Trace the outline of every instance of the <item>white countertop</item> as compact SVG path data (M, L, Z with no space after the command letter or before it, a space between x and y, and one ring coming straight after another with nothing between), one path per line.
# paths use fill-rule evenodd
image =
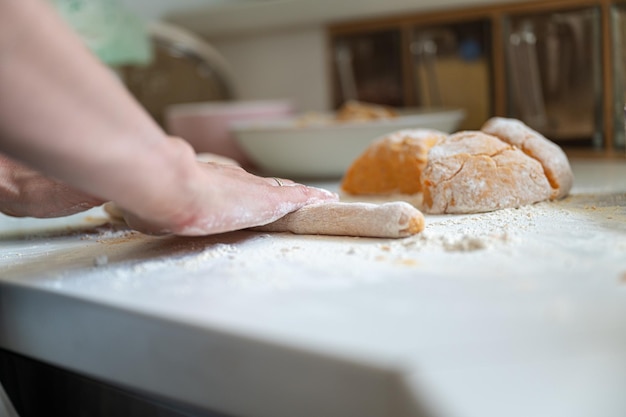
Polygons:
M386 240L242 232L199 238L149 237L106 224L101 210L57 220L14 219L0 216L0 346L97 378L237 416L360 416L417 416L426 409L434 417L564 416L623 417L626 413L626 229L626 161L602 162L574 162L576 181L572 195L563 201L470 216L429 216L424 233L402 240Z

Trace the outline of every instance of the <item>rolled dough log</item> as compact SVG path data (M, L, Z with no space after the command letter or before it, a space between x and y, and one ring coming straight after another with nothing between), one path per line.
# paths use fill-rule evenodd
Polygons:
M279 219L266 225L253 228L251 230L267 232L289 232L297 234L312 234L366 237L393 238L405 237L421 232L424 228L424 216L418 209L406 202L397 201L382 204L355 202L351 203L328 203L306 206ZM209 153L197 155L200 162L210 162L237 165L235 161ZM104 205L104 210L113 220L124 221L124 217L122 212L115 203L109 202Z
M400 238L416 234L424 229L424 217L422 213L410 204L405 202L391 202L382 204L364 203L360 202L348 203L338 202L336 203L325 203L306 206L283 217L272 223L254 228L252 230L268 232L291 232L297 234L313 234L369 237L388 238Z
M249 229L262 232L290 232L296 234L310 234L344 236L388 238L398 238L405 237L419 233L424 229L424 217L422 213L408 202L397 202L380 204L356 202L352 203L325 203L306 206L279 219L266 225L256 227ZM124 221L122 211L112 202L107 202L104 207L105 211L113 220Z

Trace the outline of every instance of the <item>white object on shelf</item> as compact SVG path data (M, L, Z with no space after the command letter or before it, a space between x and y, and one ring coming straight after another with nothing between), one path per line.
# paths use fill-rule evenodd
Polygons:
M255 100L221 101L176 104L168 106L165 110L165 125L168 132L189 142L198 153L208 152L231 158L243 165L248 165L249 161L246 155L239 147L230 129L232 124L238 121L265 120L288 117L294 115L294 105L290 100L284 99L282 100Z
M251 160L258 165L264 174L300 178L340 178L349 166L371 142L383 135L402 129L415 128L428 128L451 132L455 130L464 117L464 111L459 109L445 110L405 110L396 118L348 122L334 122L331 115L321 115L318 121L306 122L306 116L276 121L254 121L235 123L232 128L238 143Z

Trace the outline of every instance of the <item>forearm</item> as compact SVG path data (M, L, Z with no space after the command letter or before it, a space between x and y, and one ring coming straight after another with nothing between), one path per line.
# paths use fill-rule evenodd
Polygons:
M103 199L112 199L133 210L142 209L134 206L138 204L137 193L143 193L145 204L153 204L171 194L169 199L181 201L176 187L189 175L186 165L193 164L193 154L172 143L162 131L133 99L109 70L98 62L46 4L40 0L0 0L0 146L1 150L39 170L86 192L90 192ZM158 182L154 177L156 172L160 177Z
M166 232L187 235L218 233L265 224L307 204L336 200L337 196L326 191L291 183L280 188L274 180L255 176L238 167L212 164L197 165L193 150L186 142L169 138L133 99L113 75L93 57L43 0L0 0L0 151L100 201L113 200L122 208L132 227L149 233ZM72 208L73 200L59 205Z

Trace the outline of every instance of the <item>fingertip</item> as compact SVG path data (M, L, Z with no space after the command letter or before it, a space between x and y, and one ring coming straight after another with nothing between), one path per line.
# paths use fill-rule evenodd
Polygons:
M339 200L339 195L326 189L315 187L309 186L305 186L307 190L307 193L309 197L309 202L333 202Z

